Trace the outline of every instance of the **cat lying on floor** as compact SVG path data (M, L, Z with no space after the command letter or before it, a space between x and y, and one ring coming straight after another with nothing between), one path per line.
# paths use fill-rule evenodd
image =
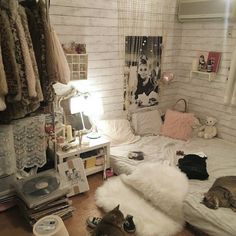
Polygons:
M230 208L234 211L236 212L236 176L225 176L216 179L212 186L207 193L204 194L203 202L202 203L209 208L213 209L217 209L220 207Z
M94 230L94 231L92 234L92 236L123 236L125 235L123 231L122 226L125 220L123 213L119 210L119 205L105 215Z

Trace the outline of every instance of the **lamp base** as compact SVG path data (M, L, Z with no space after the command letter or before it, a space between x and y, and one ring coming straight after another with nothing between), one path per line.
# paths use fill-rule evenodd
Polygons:
M101 137L99 133L97 132L91 132L87 134L87 137L91 139L96 139Z

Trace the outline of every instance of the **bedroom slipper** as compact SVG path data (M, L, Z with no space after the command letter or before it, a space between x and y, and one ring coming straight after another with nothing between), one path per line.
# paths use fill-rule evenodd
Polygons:
M93 229L97 227L97 226L101 220L103 218L99 217L93 217L91 216L87 218L86 221L87 225L91 228Z
M133 216L129 215L127 215L125 219L125 221L123 225L123 229L128 233L134 233L136 229L135 225L133 221ZM87 218L86 222L89 227L93 229L95 229L102 219L101 217L93 217L91 216Z
M123 225L124 230L128 233L134 233L136 231L136 227L133 221L133 216L131 215L127 215L125 219L125 221Z

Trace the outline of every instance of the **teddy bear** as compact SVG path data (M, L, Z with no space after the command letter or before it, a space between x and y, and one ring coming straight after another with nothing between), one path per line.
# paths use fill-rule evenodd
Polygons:
M206 117L205 125L201 126L199 129L198 136L201 137L205 138L206 139L210 139L216 136L217 132L217 129L215 125L217 121L215 118L211 117L207 116L209 117Z
M200 123L199 118L195 117L194 118L192 126L193 134L194 138L196 136L198 136L198 134L200 130L200 129L203 125Z

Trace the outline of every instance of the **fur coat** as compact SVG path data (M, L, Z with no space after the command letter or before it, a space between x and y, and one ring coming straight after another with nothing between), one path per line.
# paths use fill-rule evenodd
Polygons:
M5 110L6 108L5 100L5 96L8 92L8 89L6 79L3 63L2 59L1 46L0 44L0 111ZM0 36L0 42L1 40L1 34Z
M5 10L0 10L0 24L1 42L2 54L7 83L8 89L8 93L7 98L9 102L16 101L20 101L21 97L21 89L20 74L16 59L15 50L14 51L15 45L15 43L11 29L9 18Z
M7 104L6 102L7 108L2 112L0 112L0 122L7 123L13 119L16 119L24 117L28 114L38 109L40 105L39 100L32 96L37 95L35 92L35 85L31 86L36 82L31 83L30 75L26 74L30 71L26 69L27 67L25 64L30 60L30 56L28 51L26 38L19 14L18 13L18 2L14 0L1 0L1 22L3 26L2 33L2 38L1 42L3 54L3 62L7 80L8 87ZM25 50L26 54L22 52ZM30 73L33 73L32 69Z
M12 12L15 16L15 23L21 48L21 51L24 62L25 68L25 75L27 83L29 97L33 98L36 97L37 97L36 86L36 79L33 67L33 65L30 54L28 44L26 40L26 36L21 20L18 10L19 8L19 12L21 7L19 5L19 7L17 10L17 8L12 9Z
M45 4L41 0L37 4L29 2L26 2L26 13L28 21L28 25L32 41L35 54L39 72L41 86L42 86L44 100L45 104L54 100L54 91L52 86L57 80L57 74L58 74L55 54L51 31L49 23L46 14Z
M43 101L43 95L41 86L40 81L38 69L36 60L34 51L32 42L28 25L26 13L24 8L20 6L19 8L19 12L21 19L21 20L24 30L29 51L30 55L30 59L32 64L34 74L36 82L36 89L37 97L39 101Z

